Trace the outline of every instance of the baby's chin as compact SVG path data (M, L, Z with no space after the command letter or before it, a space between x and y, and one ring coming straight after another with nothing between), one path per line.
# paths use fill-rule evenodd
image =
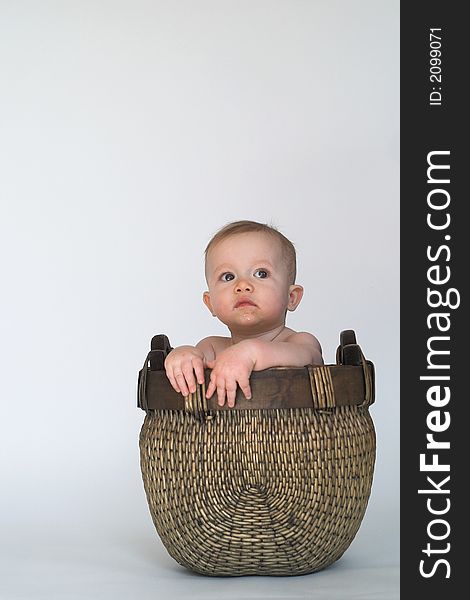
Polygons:
M226 325L229 329L243 327L250 327L260 323L261 319L252 312L247 311L243 311L236 314L223 319L219 315L219 320Z
M231 331L236 330L240 332L244 332L247 334L255 334L264 332L266 329L270 329L271 321L261 318L252 312L244 312L239 314L234 318L227 319L224 323ZM277 326L276 322L273 326Z
M234 323L255 323L260 322L260 318L258 314L256 307L249 306L243 307L236 310L235 314L229 320Z

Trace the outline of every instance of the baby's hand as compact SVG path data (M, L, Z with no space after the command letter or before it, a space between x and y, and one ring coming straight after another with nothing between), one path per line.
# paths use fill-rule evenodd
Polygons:
M185 396L196 391L196 380L201 385L204 381L204 353L199 349L192 346L181 346L171 351L167 356L164 364L167 376L173 388L179 393Z
M251 390L249 380L250 376L255 364L255 360L250 349L250 344L248 339L226 349L218 355L215 361L208 361L207 366L212 369L209 386L205 397L210 398L217 389L218 403L222 407L227 396L227 402L229 407L234 407L236 394L238 384L247 399L251 399Z

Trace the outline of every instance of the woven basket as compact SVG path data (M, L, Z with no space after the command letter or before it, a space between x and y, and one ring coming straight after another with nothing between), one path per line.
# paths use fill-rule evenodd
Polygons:
M170 555L183 566L198 573L214 576L269 575L301 575L322 569L340 558L354 538L365 512L371 488L375 458L375 430L367 407L374 401L374 370L371 362L365 360L352 331L341 333L336 365L298 369L271 369L251 374L252 399L248 402L238 394L235 409L219 408L215 402L205 401L204 388L184 399L173 391L162 369L165 356L171 348L165 335L152 339L152 348L139 375L139 406L147 412L140 436L141 469L150 512L159 536Z

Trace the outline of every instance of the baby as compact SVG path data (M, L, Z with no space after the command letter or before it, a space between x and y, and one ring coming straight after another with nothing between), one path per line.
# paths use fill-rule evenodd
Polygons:
M238 385L247 399L252 398L249 379L252 371L258 371L272 367L297 367L323 364L321 347L317 339L310 333L296 332L285 326L286 312L296 310L303 296L303 287L295 283L296 271L296 256L293 244L282 234L271 226L251 221L237 221L227 225L217 232L208 245L205 252L205 272L208 289L203 295L203 301L211 313L226 325L230 331L230 337L212 336L205 338L194 346L180 346L171 351L165 361L166 373L174 389L185 396L196 391L196 383L202 384L204 380L204 368L212 369L206 395L208 399L217 391L218 405L234 406Z

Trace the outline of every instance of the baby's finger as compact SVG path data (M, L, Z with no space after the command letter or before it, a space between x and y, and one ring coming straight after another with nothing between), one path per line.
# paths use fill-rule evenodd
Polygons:
M234 407L235 405L236 391L236 387L233 389L228 389L227 387L227 402L229 407Z
M183 366L182 369L187 385L189 392L194 393L196 390L196 381L194 376L194 372L192 363Z
M225 384L223 383L219 383L217 387L218 405L222 407L225 403L225 397L226 393Z
M216 385L214 379L213 380L211 376L211 379L206 392L206 398L209 399L213 394L216 389Z
M182 372L178 372L174 374L179 388L183 396L187 396L189 393L188 387L187 386L186 381Z
M249 381L248 379L243 381L239 382L239 385L246 399L249 400L251 399L251 390Z
M204 373L203 364L202 360L198 359L194 359L193 361L193 365L197 380L198 383L200 384L204 383Z

